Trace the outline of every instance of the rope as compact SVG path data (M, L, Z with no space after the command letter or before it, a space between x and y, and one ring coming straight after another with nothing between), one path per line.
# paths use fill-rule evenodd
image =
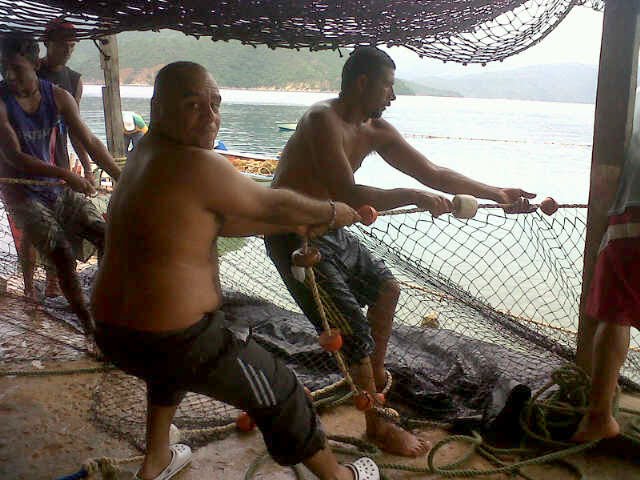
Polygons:
M111 365L103 365L101 366L71 369L58 369L36 370L12 370L0 371L0 377L13 376L30 376L32 377L54 375L71 375L78 374L99 373L111 371L116 369L116 367Z
M106 457L95 458L87 460L79 471L67 476L60 477L56 480L77 480L85 478L89 480L98 480L97 474L100 474L102 480L118 480L118 475L120 471L118 466L127 463L132 463L141 461L144 457L140 455L121 459Z
M511 143L534 144L556 145L565 146L574 146L578 147L591 148L591 144L576 143L545 141L537 141L514 139L500 139L490 138L474 137L452 136L442 136L425 134L403 133L403 137L408 138L440 139L488 142Z
M378 211L378 216L388 216L404 214L423 213L428 211L427 209L419 208L407 208L403 209L399 208L400 209L394 209L382 211ZM584 204L559 204L557 208L578 209L578 208L583 209L588 208L588 205ZM503 209L504 205L493 203L489 204L479 204L477 209ZM539 206L539 204L531 204L531 206Z
M0 184L20 184L24 185L45 186L60 186L68 188L72 188L66 183L61 181L45 180L37 180L21 178L0 177ZM101 186L97 186L93 188L98 192L106 193L110 193L112 190Z

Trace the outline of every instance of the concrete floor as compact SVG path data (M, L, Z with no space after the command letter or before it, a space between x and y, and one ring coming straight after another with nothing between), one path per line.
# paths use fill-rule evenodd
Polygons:
M101 430L91 421L90 412L93 391L99 379L99 374L80 374L68 376L16 377L0 377L0 480L52 480L77 471L86 459L98 457L125 458L141 454L127 442L115 438ZM179 480L214 479L234 480L243 478L249 465L265 449L260 434L255 432L247 434L234 433L223 440L213 442L195 451L192 465L175 478ZM583 471L585 480L625 480L640 479L640 456L618 445L609 446L568 459ZM322 416L327 433L333 434L360 435L364 427L361 415L354 408L344 406ZM524 472L536 480L566 480L577 478L564 467L558 466L531 467ZM291 471L280 467L269 461L262 466L254 478L279 480L296 478ZM440 478L434 475L405 473L387 470L388 478L399 479ZM444 449L438 463L458 457L464 449L454 444ZM384 456L376 460L383 463L398 462L426 466L426 458L411 461L395 457ZM429 430L420 434L434 442L447 435L443 430ZM87 359L64 363L63 368L73 368L91 364ZM121 480L130 479L137 464L129 464L120 476ZM626 396L623 403L634 408L640 408L640 399ZM488 467L487 462L480 458L473 458L471 467ZM483 477L489 479L507 479L503 474ZM45 364L46 368L61 366Z

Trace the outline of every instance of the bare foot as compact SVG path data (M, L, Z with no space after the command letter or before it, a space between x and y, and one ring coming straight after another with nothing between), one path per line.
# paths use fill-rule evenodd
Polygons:
M585 415L581 421L576 432L570 440L577 443L584 443L598 440L606 438L611 438L620 434L620 426L613 416L609 414L598 414L589 412Z
M408 457L415 457L426 454L432 446L429 442L421 439L397 425L385 419L377 418L373 427L367 429L367 435L372 442L379 448L385 452Z

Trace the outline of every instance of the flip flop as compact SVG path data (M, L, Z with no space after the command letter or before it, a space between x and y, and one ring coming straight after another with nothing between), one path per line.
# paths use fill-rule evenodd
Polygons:
M380 474L379 469L375 462L371 459L367 457L363 457L350 464L344 465L353 472L355 480L380 480Z
M182 444L174 444L169 447L172 455L169 465L157 476L152 480L168 480L178 473L180 471L191 461L192 453L189 446ZM137 471L134 477L134 480L142 480L139 475L140 471Z

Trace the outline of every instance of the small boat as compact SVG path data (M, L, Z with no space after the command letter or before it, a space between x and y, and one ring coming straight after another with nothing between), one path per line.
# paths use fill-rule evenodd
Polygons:
M228 159L240 172L258 182L265 183L269 183L272 181L274 172L278 161L277 159L257 154L252 154L230 150L222 150L216 149L215 151Z
M297 123L276 123L276 126L277 124L279 130L284 131L295 131L297 126Z

